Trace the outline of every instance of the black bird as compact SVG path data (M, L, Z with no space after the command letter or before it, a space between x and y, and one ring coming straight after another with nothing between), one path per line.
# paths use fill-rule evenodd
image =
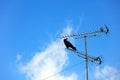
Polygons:
M64 39L64 43L66 47L66 48L70 48L76 51L77 49L68 41L66 40L68 39Z

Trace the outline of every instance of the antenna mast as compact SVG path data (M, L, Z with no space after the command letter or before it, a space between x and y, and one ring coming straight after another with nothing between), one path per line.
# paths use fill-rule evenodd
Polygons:
M74 51L74 50L68 48L68 49L73 51L80 57L84 58L86 61L86 80L89 80L88 69L88 63L89 61L94 62L95 61L99 63L100 65L102 62L101 57L92 57L88 55L87 46L87 38L94 37L98 35L96 34L103 33L108 34L109 30L109 29L105 24L105 28L102 28L102 27L98 30L97 30L90 32L84 32L80 34L75 34L63 36L60 37L61 39L64 38L62 39L74 37L75 38L84 38L84 43L85 47L84 45L85 49L85 54L82 53L78 51Z

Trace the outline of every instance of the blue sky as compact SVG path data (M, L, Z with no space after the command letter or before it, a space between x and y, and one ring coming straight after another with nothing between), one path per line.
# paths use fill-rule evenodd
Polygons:
M1 36L0 43L0 75L0 79L5 80L26 80L26 76L27 72L23 73L20 69L21 69L21 65L26 66L32 61L37 52L39 52L39 54L43 54L40 52L42 52L46 51L49 45L53 42L58 40L60 35L66 27L69 27L72 32L70 33L80 33L86 31L90 31L98 29L105 24L109 26L110 32L107 36L105 35L101 35L97 37L89 39L88 42L88 50L89 54L95 56L102 55L105 62L101 65L101 69L104 69L104 65L110 67L110 71L112 69L118 70L117 74L120 75L120 64L119 60L120 54L120 42L119 44L120 38L119 36L120 32L119 33L120 26L119 22L120 20L120 1L118 0L91 0L93 1L85 0L59 0L61 1L51 0L52 1L47 0L41 1L43 0L0 0L0 38ZM68 60L69 64L68 63L68 67L73 63L78 62L83 60L73 54L68 54L70 52L67 52ZM75 46L81 51L84 52L84 48L83 41L82 39L74 39L73 41ZM74 69L69 72L72 74L74 71L77 75L79 73L78 71L79 67ZM82 65L80 65L81 69L79 70L81 70L85 67ZM20 59L18 60L18 55ZM81 71L79 72L83 72L85 71ZM30 79L33 80L35 79Z

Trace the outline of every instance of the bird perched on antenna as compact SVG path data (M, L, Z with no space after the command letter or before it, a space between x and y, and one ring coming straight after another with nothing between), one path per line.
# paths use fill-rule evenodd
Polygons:
M66 48L70 48L76 51L77 50L68 40L67 42L67 38L63 40L66 47Z

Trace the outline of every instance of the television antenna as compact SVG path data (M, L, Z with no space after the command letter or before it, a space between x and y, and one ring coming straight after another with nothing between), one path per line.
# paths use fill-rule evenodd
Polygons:
M100 33L105 33L107 35L109 31L109 28L105 25L104 29L102 26L99 30L97 30L89 32L85 32L78 34L74 34L62 36L59 38L63 39L72 38L70 37L79 38L84 38L85 52L86 53L82 53L78 51L76 51L70 48L67 49L70 50L74 52L80 57L81 57L86 60L86 80L89 80L88 71L88 63L89 61L93 62L97 62L99 64L103 63L102 62L102 58L98 56L99 57L93 57L88 55L87 46L87 38L94 37L98 35Z

